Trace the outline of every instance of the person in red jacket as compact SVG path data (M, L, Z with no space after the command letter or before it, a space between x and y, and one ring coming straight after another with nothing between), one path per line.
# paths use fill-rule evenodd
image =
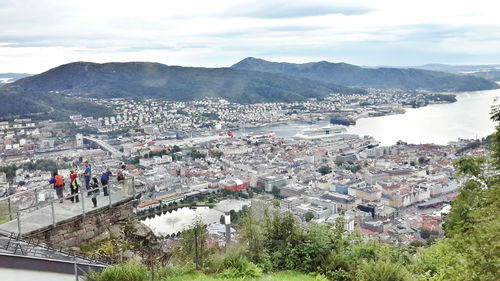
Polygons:
M74 195L75 196L71 197L71 201L72 203L77 202L77 203L79 202L79 198L78 194L79 190L80 185L81 185L79 180L78 179L76 183L75 181L77 179L78 175L78 174L73 171L75 170L71 170L70 173L70 187L71 195ZM73 194L77 194L77 195L75 195Z

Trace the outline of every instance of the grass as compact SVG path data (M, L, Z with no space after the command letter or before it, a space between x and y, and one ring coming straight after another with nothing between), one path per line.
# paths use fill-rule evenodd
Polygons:
M162 281L215 281L234 280L257 281L313 281L317 280L315 276L302 273L294 271L282 271L280 272L265 274L262 276L257 278L233 279L228 279L220 277L216 275L204 275L203 273L193 272L186 273L178 276L162 279Z

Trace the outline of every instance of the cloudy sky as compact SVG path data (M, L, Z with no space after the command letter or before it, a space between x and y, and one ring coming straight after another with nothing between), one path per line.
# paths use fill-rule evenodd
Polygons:
M153 61L172 65L218 67L229 66L246 57L252 56L274 61L304 62L324 60L362 65L393 65L404 66L431 63L464 64L500 64L500 5L493 0L455 1L439 0L368 0L364 1L276 0L211 0L207 1L179 0L118 0L0 0L0 72L15 72L38 73L59 65L75 61L109 62L114 61Z

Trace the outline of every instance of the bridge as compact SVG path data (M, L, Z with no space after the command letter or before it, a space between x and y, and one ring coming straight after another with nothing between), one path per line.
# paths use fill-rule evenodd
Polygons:
M124 220L132 216L134 199L136 195L134 177L121 182L113 181L108 184L109 196L104 196L102 185L97 190L101 192L96 197L98 206L94 207L86 188L81 188L79 193L71 196L67 187L64 199L61 204L52 186L46 185L11 195L0 199L0 232L12 233L22 238L34 238L64 247L72 247L90 239L106 231L109 226L117 221ZM72 203L71 199L78 195L79 202Z
M83 139L91 142L95 143L101 147L105 150L111 153L111 157L116 158L121 158L123 154L119 151L110 145L103 141L89 136L83 136Z

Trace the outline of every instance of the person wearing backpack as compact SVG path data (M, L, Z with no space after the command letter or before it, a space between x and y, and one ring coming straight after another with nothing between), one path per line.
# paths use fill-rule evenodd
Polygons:
M123 193L127 194L127 191L125 177L127 174L126 169L126 165L123 165L121 166L122 170L120 170L117 174L117 181L121 183L121 189Z
M79 197L78 195L79 189L81 186L81 182L74 170L71 170L70 173L70 181L71 179L70 187L71 195L77 194L75 196L71 197L71 202L74 203L74 202L78 203L79 201Z
M59 175L57 171L54 171L53 173L53 177L49 180L49 184L53 184L56 191L57 196L60 200L60 203L63 203L64 199L63 201L64 194L63 196L64 180L64 178L60 175Z
M111 172L109 167L107 167L106 171L102 174L101 179L101 183L103 187L104 196L108 196L108 189L109 177L112 176L112 172Z
M121 167L122 171L121 169L117 174L117 181L121 182L125 180L125 173L126 167L127 166L123 165Z

